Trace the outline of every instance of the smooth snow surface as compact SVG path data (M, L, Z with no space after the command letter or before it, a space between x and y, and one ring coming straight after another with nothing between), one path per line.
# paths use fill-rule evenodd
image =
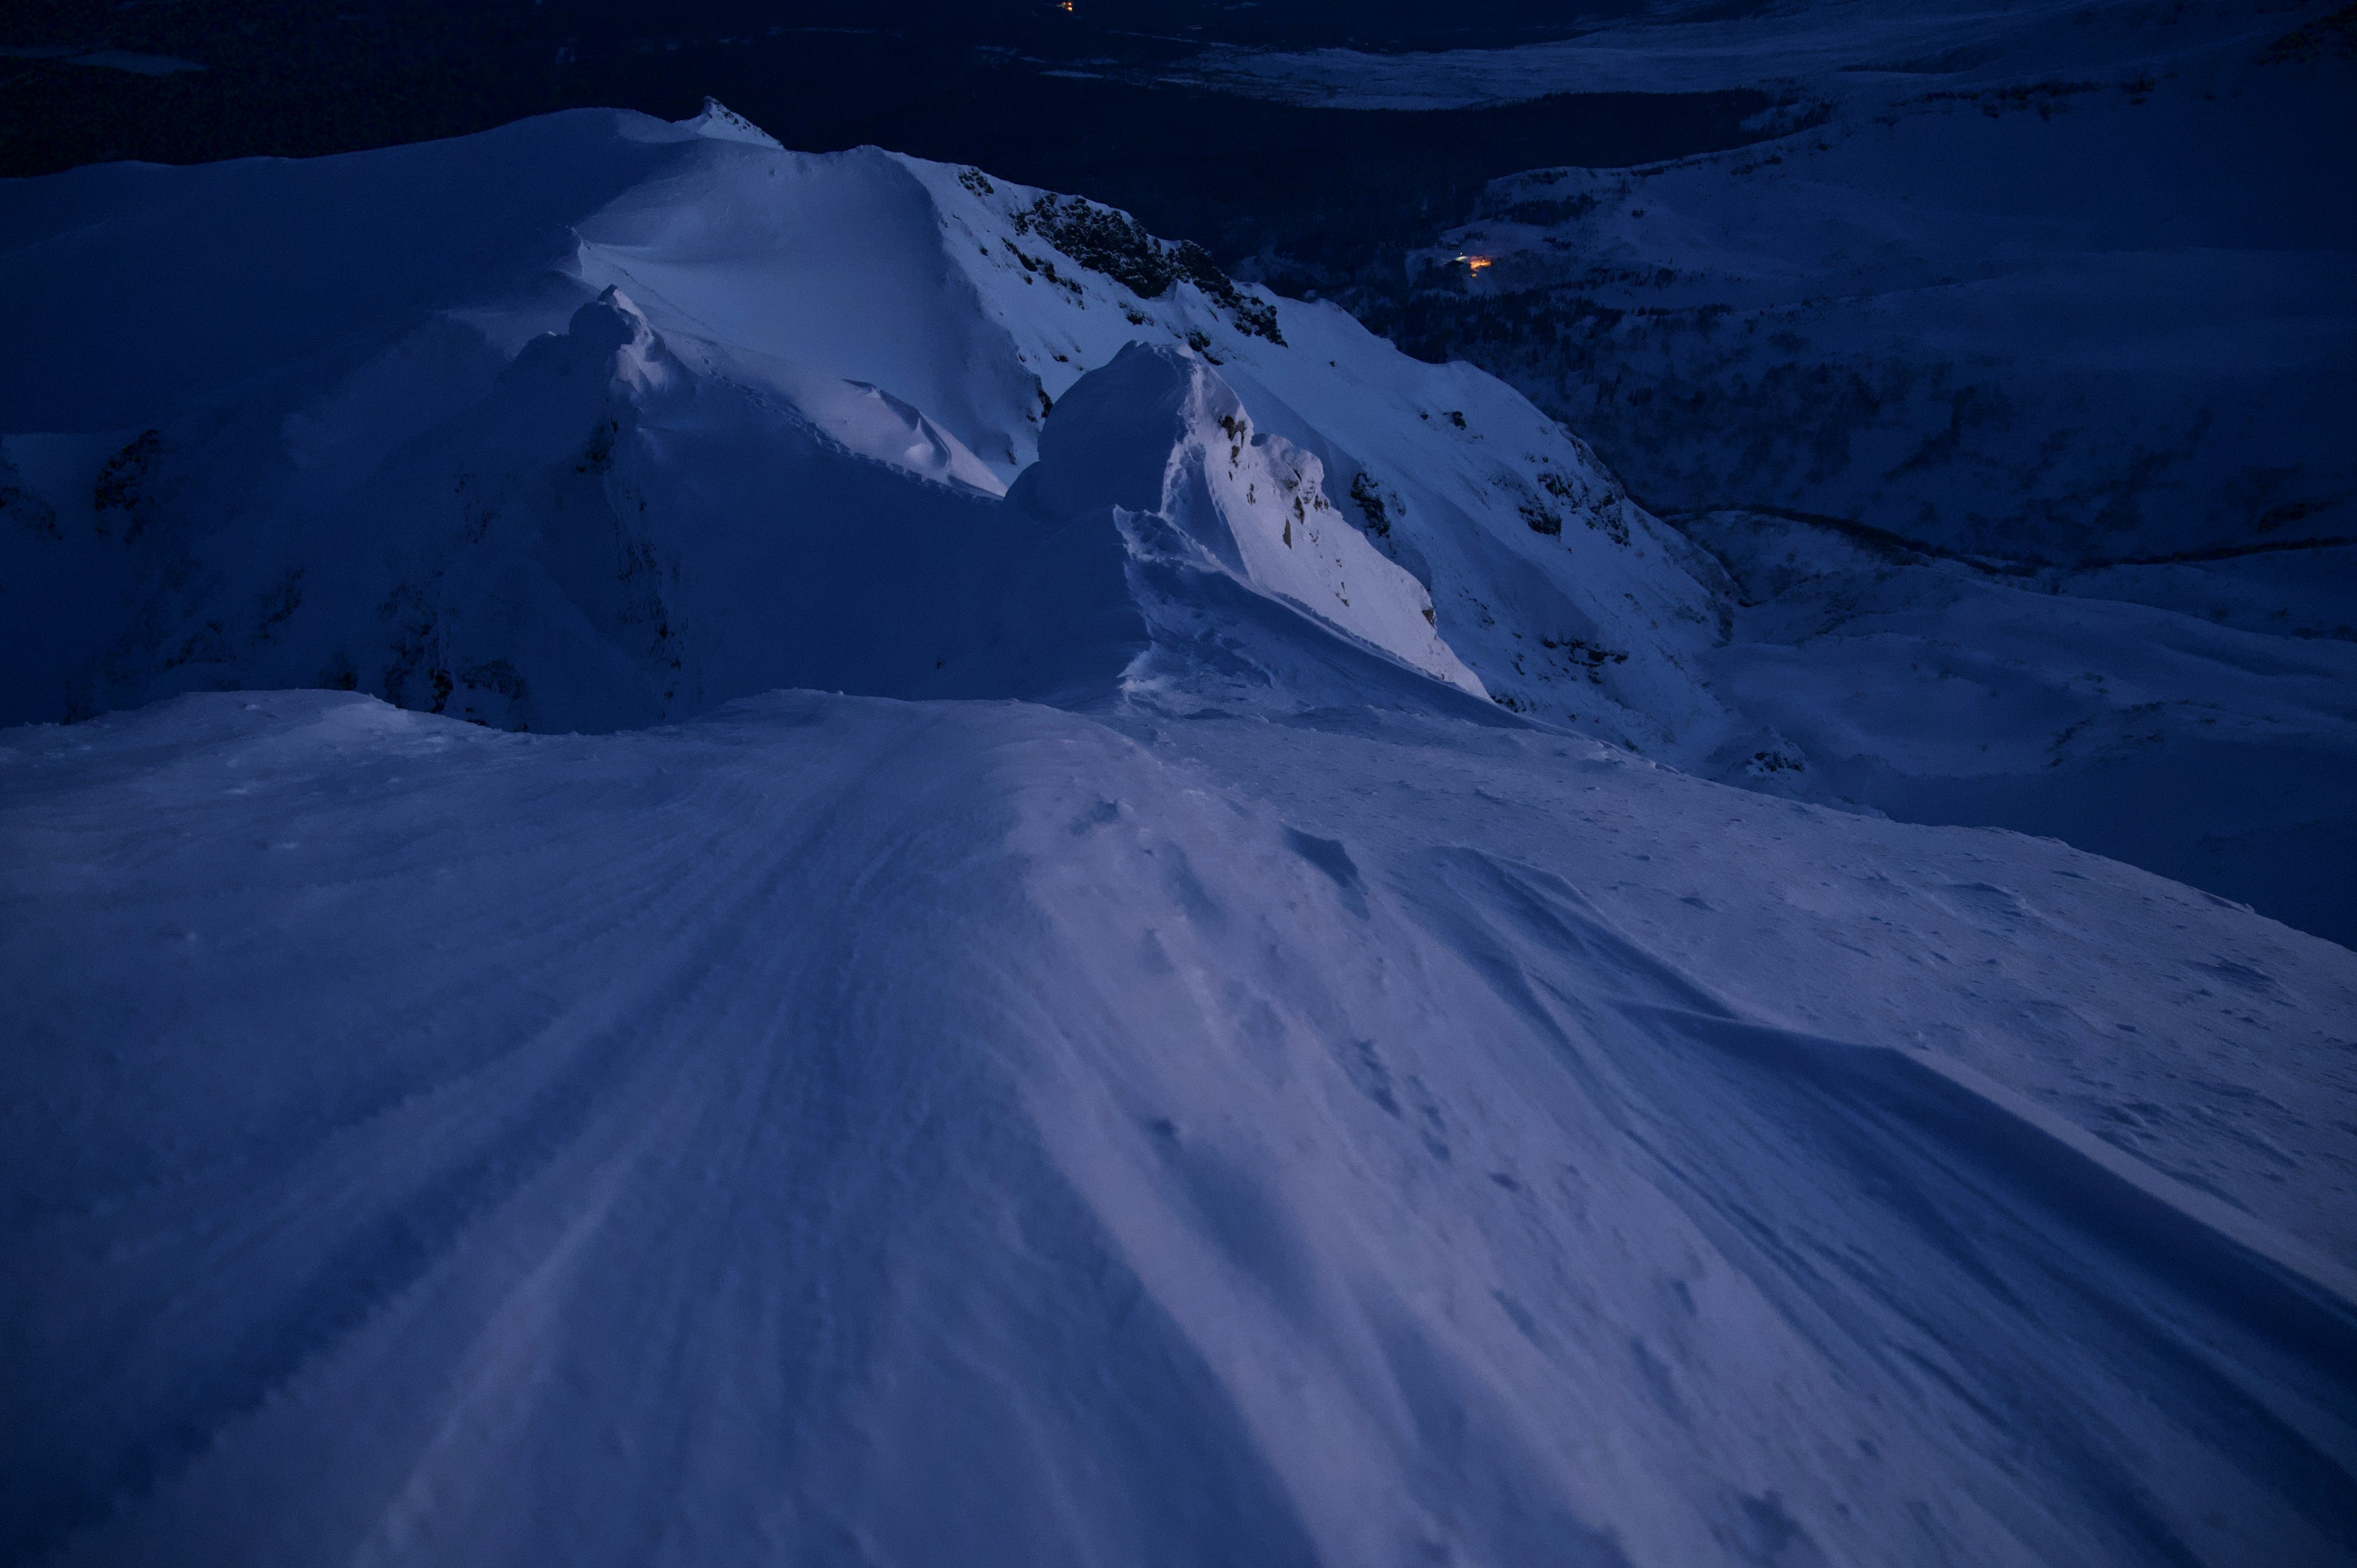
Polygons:
M202 695L79 726L11 731L0 751L9 1335L2 1551L56 1563L1541 1563L2345 1562L2357 1506L2355 957L2204 896L2043 841L1868 822L1697 782L1573 738L1431 717L1096 719L1036 706L775 695L682 728L599 737L511 736L345 694Z

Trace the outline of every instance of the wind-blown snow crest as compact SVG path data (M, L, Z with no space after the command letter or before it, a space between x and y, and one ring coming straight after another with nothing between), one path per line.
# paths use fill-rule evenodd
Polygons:
M779 682L911 695L979 692L925 684L939 650L893 616L834 615L823 582L854 557L933 582L967 569L955 517L993 536L991 501L1037 458L1051 407L1133 342L1186 348L1213 369L1251 440L1197 437L1219 507L1263 515L1231 540L1239 581L1466 692L1654 752L1683 756L1723 744L1730 721L1693 671L1717 625L1710 595L1680 563L1683 544L1640 512L1573 437L1487 376L1407 360L1332 307L1272 300L1108 209L868 148L820 157L781 151L712 110L683 127L611 113L559 115L470 139L314 162L81 171L6 193L12 235L0 274L32 295L130 303L42 319L23 351L54 372L1 398L0 492L19 527L0 529L12 718L71 717L178 691L253 685L340 685L500 725L604 729L684 716ZM554 370L546 338L578 338L577 312L610 291L661 348L664 381L608 366ZM787 583L773 614L748 621L735 612L752 582ZM804 656L837 634L867 651ZM68 214L92 201L110 216L79 227ZM455 180L475 195L455 216L446 196Z
M1124 514L1153 513L1236 579L1293 605L1458 689L1484 697L1480 683L1437 635L1430 598L1419 583L1340 518L1325 494L1320 459L1278 436L1255 432L1240 399L1206 362L1183 350L1134 347L1075 386L1047 424L1039 465L1028 474L1015 499L1055 517L1072 517L1103 506Z

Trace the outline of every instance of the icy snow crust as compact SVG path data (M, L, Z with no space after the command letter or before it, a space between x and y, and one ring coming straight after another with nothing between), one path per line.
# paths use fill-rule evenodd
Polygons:
M1730 522L1710 539L1735 575L1635 509L1575 441L1486 376L1405 360L1334 312L1051 242L1039 193L871 151L802 158L715 107L691 126L575 113L458 142L317 163L100 169L0 189L0 274L27 311L0 389L2 561L15 717L51 719L221 684L362 689L198 693L0 733L0 1558L78 1563L2335 1563L2357 1551L2357 955L2214 897L2047 840L1883 822L1717 785L1631 757L1743 746L1709 679L1804 729L1831 675L1725 667L1719 624L1871 677L1935 607L1974 637L2027 640L2020 604L2054 598L2098 641L2134 606L1989 591L1931 566L1794 560ZM2328 667L2273 686L2340 715Z

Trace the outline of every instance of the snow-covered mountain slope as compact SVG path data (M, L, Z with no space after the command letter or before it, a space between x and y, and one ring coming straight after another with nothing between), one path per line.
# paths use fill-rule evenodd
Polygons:
M2323 1563L2347 1560L2357 1507L2357 1135L2352 955L2142 873L2017 835L1881 823L1707 785L1567 736L1356 710L1289 722L1213 714L1114 722L1034 706L779 694L683 727L592 737L505 735L346 694L209 695L0 739L0 989L9 999L0 1168L8 1253L0 1552L55 1563Z
M50 305L9 347L19 373L0 392L0 577L12 719L69 717L192 688L331 684L500 725L597 729L652 723L783 683L900 695L1040 694L935 648L979 572L1006 570L1040 520L1004 489L1039 456L1050 408L1134 342L1187 349L1213 370L1146 468L1175 461L1172 518L1235 580L1469 692L1663 755L1711 749L1731 723L1692 672L1716 629L1711 595L1684 569L1688 547L1639 510L1578 442L1491 377L1409 360L1332 307L1272 301L1109 209L868 149L823 157L789 154L716 108L685 126L606 112L558 115L473 138L307 163L95 168L0 189L0 281Z
M0 279L46 304L13 339L0 415L1 717L59 719L189 690L328 685L510 728L608 730L678 719L780 685L907 697L1210 700L1314 706L1380 685L1412 705L1437 696L1364 660L1422 671L1505 708L1738 782L1902 813L2058 831L2336 935L2330 868L2345 861L2344 719L2296 692L2259 696L2273 735L2327 765L2287 793L2276 749L2213 746L2208 685L2123 645L2096 666L2185 721L2224 811L2156 835L2083 828L2103 787L2049 749L2092 709L2000 734L1964 794L1892 782L1964 776L1911 759L1903 704L1857 708L1838 666L1789 682L1790 660L1721 650L1738 607L1719 564L1647 515L1576 437L1482 372L1407 360L1329 306L1272 300L1109 209L868 149L823 158L790 154L716 105L683 126L608 113L563 115L465 140L310 163L95 168L0 188ZM1583 406L1620 435L1724 456L1772 489L1781 448L1745 424L1794 417L1765 392L1717 425L1641 403ZM1964 443L1908 481L1968 501L1998 471ZM2249 578L2242 626L2331 632L2341 618L2277 626L2275 579ZM2293 435L2329 417L2321 399L2298 419L2260 399L2248 415ZM2269 469L2267 495L2310 492L2290 466ZM1932 604L1922 636L1970 639ZM1110 371L1134 342L1197 358L1144 358ZM1717 177L1706 159L1644 177ZM1060 465L1049 431L1080 418ZM1829 332L1861 314L1813 305Z
M1738 506L1782 508L1865 521L1928 543L2055 563L2357 534L2357 464L2343 435L2357 398L2357 242L2349 180L2289 149L2347 145L2357 134L2347 63L2238 59L2179 75L2039 79L1986 91L1948 86L1846 112L1825 125L1738 152L1632 170L1543 170L1493 186L1480 219L1425 259L1433 267L1469 252L1491 258L1461 306L1463 345L1587 435L1649 505L1673 511Z
M607 730L638 726L787 685L885 693L1109 699L1209 634L1241 639L1236 615L1275 620L1274 644L1345 636L1479 696L1481 687L1437 638L1424 589L1330 513L1313 458L1255 433L1211 369L1186 349L1135 347L1073 389L1061 447L1052 433L1010 499L983 469L972 483L922 471L937 445L900 463L852 447L767 391L688 367L619 290L609 288L557 332L531 339L472 408L382 462L337 510L289 509L261 521L231 514L201 545L209 580L178 627L142 628L151 660L250 686L368 684L393 701L510 728ZM1316 677L1262 664L1234 671L1272 696L1319 701ZM223 581L269 585L245 625L222 628ZM1215 578L1279 602L1255 613L1205 587ZM931 423L911 412L897 427L920 438ZM885 399L838 381L844 402Z
M1930 821L1996 822L2123 856L2346 941L2357 939L2348 885L2357 835L2348 645L2357 625L2357 166L2327 151L2357 145L2356 16L2346 5L1857 5L1836 0L1702 16L1653 13L1577 39L1516 49L1350 59L1224 54L1202 67L1229 90L1353 103L1455 104L1577 90L1763 88L1784 95L1781 134L1745 148L1632 169L1539 169L1491 185L1474 220L1414 257L1421 282L1398 312L1404 343L1482 363L1583 434L1644 503L1714 550L1738 580L1727 642L1701 660L1716 696L1753 728L1693 765L1754 786ZM1995 571L1932 566L1963 554Z
M1993 822L2053 837L2192 883L2348 946L2357 939L2357 642L2328 636L2287 637L2272 618L2241 628L2192 609L2232 596L2233 567L2269 573L2250 593L2261 602L2279 592L2280 554L2162 568L2006 575L1772 516L1714 514L1686 521L1691 533L1729 565L1742 599L1729 642L1706 655L1706 670L1730 702L1775 729L1789 744L1749 759L1754 787L1859 802L1913 822ZM2345 569L2336 582L2345 607L2353 581Z
M1557 424L1480 371L1408 360L1332 309L1270 299L1106 209L873 151L804 158L716 107L685 126L598 113L318 164L95 169L0 189L0 276L28 310L0 381L0 629L15 718L0 740L0 1557L12 1562L958 1564L2334 1563L2357 1552L2357 955L2228 902L2051 842L1836 812L1771 792L1887 785L1847 750L1870 680L1909 746L1866 747L1917 791L2032 768L2022 725L2095 716L2058 774L2092 800L2163 685L2180 727L2209 702L2324 770L2352 722L2337 650L2185 621L2180 576L2007 590L1929 559L1848 559L1729 517L1662 528ZM1956 683L1913 668L2001 639L2014 723L1919 722ZM1763 769L1742 792L1630 755Z
M2357 178L2339 150L2357 143L2357 12L2333 0L2257 5L2042 3L2005 6L1807 1L1704 15L1662 6L1577 38L1516 48L1368 57L1228 53L1204 57L1200 80L1231 91L1337 103L1441 106L1598 91L1764 90L1782 96L1755 145L1635 169L1541 169L1494 183L1473 220L1417 257L1429 285L1405 324L1419 350L1478 360L1581 431L1646 503L1663 512L1775 507L1862 521L1937 545L2062 564L2271 541L2357 538L2357 474L2345 435L2357 397Z
M1351 108L1423 110L1522 101L1556 93L1693 93L1736 88L1778 88L1824 99L1873 102L1919 91L1926 82L1975 90L2045 76L2155 73L2210 61L2222 52L2249 52L2322 23L2321 47L2334 48L2348 33L2346 0L2276 0L2255 5L2226 0L2181 0L2162 7L2134 0L2037 0L1995 6L1966 0L1791 0L1772 5L1739 6L1655 0L1572 38L1509 47L1370 52L1339 47L1300 51L1218 47L1179 63L1167 77L1237 94Z

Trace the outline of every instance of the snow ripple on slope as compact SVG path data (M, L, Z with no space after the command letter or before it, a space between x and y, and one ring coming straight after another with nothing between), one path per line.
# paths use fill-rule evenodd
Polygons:
M2212 1223L2164 1180L1939 1064L1828 1041L1738 1010L1573 888L1577 846L1513 854L1467 801L1370 811L1364 745L1422 736L1489 802L1595 783L1645 821L1658 876L1712 875L1705 824L1738 844L1794 833L1857 854L1850 822L1695 785L1505 736L1192 721L1200 759L1047 709L781 695L683 730L591 738L500 736L348 697L200 698L89 728L12 736L5 830L13 844L7 983L36 1049L8 1058L11 1318L46 1348L9 1390L8 1547L77 1561L705 1561L1480 1563L2326 1560L2350 1544L2353 1322L2331 1271L2248 1219ZM1264 803L1276 775L1210 761L1223 747L1305 771L1360 813L1344 838L1296 827ZM1913 859L2003 848L2019 879L2078 859L2059 847L1892 827ZM1962 952L1928 994L1953 1017L2003 1027ZM2285 934L2272 963L2348 993L2347 955ZM2255 932L2249 916L2217 910L2166 947ZM1721 964L1747 988L1788 986L1783 968Z

